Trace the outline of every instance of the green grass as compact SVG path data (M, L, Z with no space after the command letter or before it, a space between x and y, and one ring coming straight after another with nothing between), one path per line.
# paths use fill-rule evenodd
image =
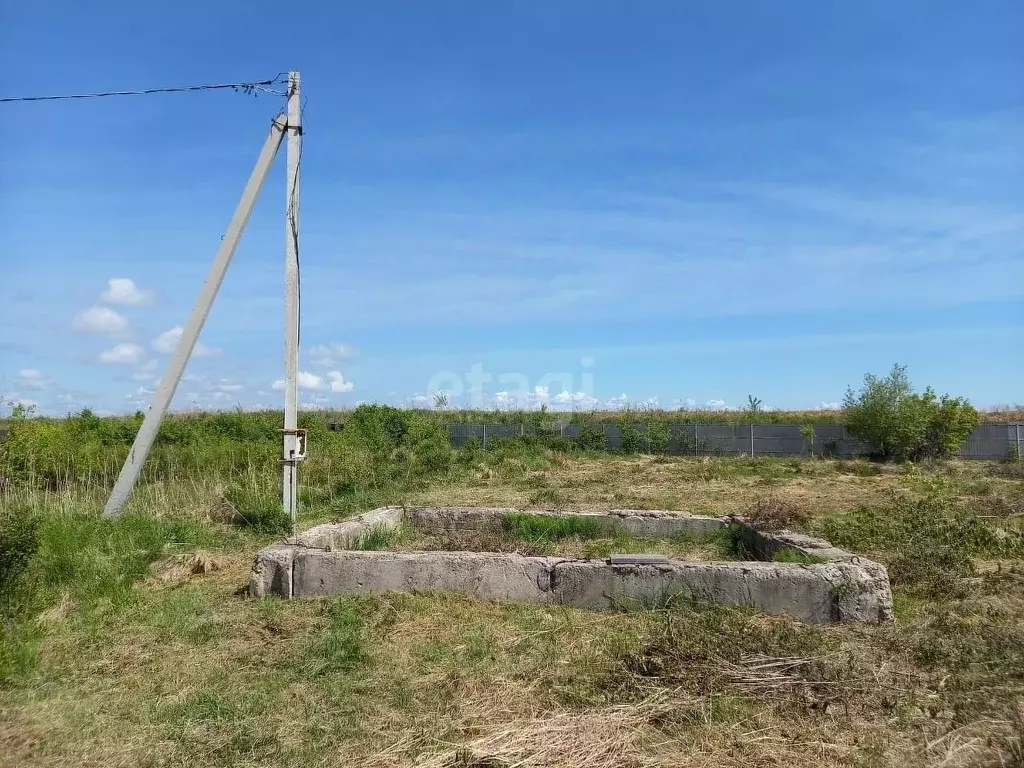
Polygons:
M601 521L582 516L548 516L517 512L505 514L502 520L503 529L511 537L526 541L537 542L557 542L565 538L574 537L585 539L599 538L605 529Z
M388 525L378 525L372 527L358 538L348 549L360 551L375 551L393 549L407 534L400 528Z
M184 429L162 443L123 519L104 521L99 514L111 477L97 460L102 442L121 438L84 424L81 453L67 453L70 440L42 429L20 459L0 455L9 485L0 492L0 754L5 765L418 766L522 765L573 766L670 765L686 759L733 768L755 765L840 766L1020 765L1023 761L1019 702L1024 699L1024 563L1018 505L1024 477L1002 465L955 463L861 475L861 463L614 458L596 453L581 461L542 445L503 445L470 456L438 450L438 435L376 410L359 428L314 437L321 451L303 467L303 522L309 524L442 491L459 501L522 509L528 493L549 491L602 508L669 503L688 509L725 500L741 512L764 487L815 512L807 528L890 567L899 621L894 627L809 626L795 620L673 600L652 608L595 613L546 606L486 604L451 595L392 594L319 600L252 600L243 596L253 551L281 534L256 511L277 509L276 433L258 418L247 424L212 417L200 419L204 448ZM647 544L588 526L587 521L525 514L507 519L506 539L548 548L588 547L595 557ZM217 556L219 567L162 581L152 568L202 550ZM655 544L714 553L732 546L727 533L709 541L685 538ZM372 530L363 543L367 548L392 547L395 534Z
M772 562L785 563L812 564L820 564L830 562L825 558L820 557L813 555L807 554L799 550L786 547L776 550L772 558Z

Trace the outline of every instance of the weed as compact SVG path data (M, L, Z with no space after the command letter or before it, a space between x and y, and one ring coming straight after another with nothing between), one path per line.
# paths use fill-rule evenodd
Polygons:
M225 490L224 498L233 511L234 521L260 534L271 536L287 535L292 532L293 524L291 517L285 512L282 502L276 494L271 495L268 489L260 489L239 485L235 485Z
M392 549L402 540L404 533L402 529L388 525L376 525L360 536L348 549L362 551L376 551Z
M769 531L775 531L791 527L805 528L812 517L806 509L798 505L775 496L758 498L752 506L743 515L749 523L760 530Z
M959 507L941 494L934 494L921 500L894 495L890 503L881 507L862 507L844 516L824 519L821 524L822 533L832 542L855 551L874 554L887 563L893 583L907 588L912 594L938 600L966 594L962 579L975 571L972 556L1002 557L1011 558L1024 556L1024 532L990 525L970 512Z
M550 516L516 512L506 514L502 520L503 529L512 537L529 541L556 541L570 537L589 539L598 538L602 533L603 527L600 521L580 515Z
M820 564L830 562L825 558L805 553L800 550L788 547L784 547L776 550L772 557L773 562L784 563L813 564Z

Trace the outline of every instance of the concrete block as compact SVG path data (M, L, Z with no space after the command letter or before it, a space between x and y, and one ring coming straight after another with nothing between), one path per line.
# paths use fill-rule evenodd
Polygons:
M781 549L791 549L829 561L815 564L761 562L692 563L633 555L624 562L522 556L510 553L349 551L344 549L375 526L408 524L433 532L500 527L509 509L467 508L381 508L342 523L313 527L288 544L269 547L256 554L249 589L253 596L314 597L388 591L450 591L489 601L562 605L602 611L627 604L656 605L675 596L795 616L806 621L892 621L892 596L885 566L832 546L829 542L789 531L762 533L740 519L691 516L661 511L622 510L583 514L640 537L668 537L682 533L707 534L733 522L739 526L740 534L754 555L768 562ZM536 512L556 517L566 513Z
M338 523L320 525L306 530L290 541L300 547L331 550L351 548L363 535L376 528L401 526L404 516L403 509L399 507L383 507Z
M250 579L249 594L254 597L275 596L290 598L293 592L292 583L292 567L296 548L289 545L272 545L257 552L254 561Z
M729 523L726 517L693 516L673 512L649 510L613 510L609 512L586 512L571 513L542 510L517 510L505 508L478 508L450 507L445 508L413 508L408 511L406 520L408 524L427 532L438 533L450 533L462 530L485 530L500 533L505 515L518 512L545 517L581 517L593 520L610 533L617 531L625 531L641 538L667 538L685 533L696 535L707 535Z
M399 553L376 551L336 551L310 550L297 552L294 562L293 597L306 597L359 594L386 591L439 591L461 593L481 600L520 603L550 603L550 573L558 560L554 558L523 557L515 554L446 552Z
M704 536L714 533L728 524L728 518L685 514L677 512L654 510L639 510L624 509L610 511L607 516L617 528L624 530L639 538L670 538L674 536L685 534Z

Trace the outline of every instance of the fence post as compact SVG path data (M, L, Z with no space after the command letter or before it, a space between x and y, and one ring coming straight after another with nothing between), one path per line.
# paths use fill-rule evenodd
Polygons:
M482 449L486 449L486 424L482 424Z
M752 459L755 455L754 446L754 426L752 423L750 426L750 452Z
M1021 436L1020 423L1015 423L1015 433L1016 455L1018 460L1024 458L1024 455L1022 455L1021 442Z
M523 438L525 434L525 426L522 422L520 425L520 437Z
M697 457L699 456L698 441L698 424L694 423L694 456Z

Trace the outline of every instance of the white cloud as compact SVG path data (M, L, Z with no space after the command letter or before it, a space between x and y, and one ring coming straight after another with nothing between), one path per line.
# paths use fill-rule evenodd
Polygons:
M308 372L300 371L297 375L297 383L299 389L314 391L322 391L326 390L330 387L321 376ZM273 382L272 387L275 390L284 390L285 386L285 379L280 379Z
M742 409L738 406L729 404L723 399L711 399L705 403L704 408L708 410L725 411L738 411Z
M338 371L331 371L327 373L327 377L331 391L340 393L351 392L354 388L354 383L350 381L345 381L343 375Z
M157 351L164 354L171 354L174 350L183 332L182 326L176 326L163 332L151 341L151 346ZM198 342L197 342L192 352L192 358L215 356L221 354L222 350L214 348L209 348Z
M101 298L109 303L139 306L151 304L153 300L153 294L151 290L138 288L132 280L127 278L110 278L108 282L108 289L102 294Z
M842 406L839 402L826 402L822 401L814 410L827 411L835 411L840 410Z
M218 392L227 393L235 393L244 389L244 385L233 383L221 383L215 386Z
M564 390L552 398L553 403L559 405L570 405L576 407L593 407L598 403L597 399L590 395L582 391L576 392L571 392Z
M604 405L611 410L623 408L629 405L630 400L627 394L623 393L607 400Z
M127 343L116 344L112 349L102 352L99 356L99 362L116 364L135 365L141 362L143 358L144 352L143 348L137 344Z
M315 345L309 349L308 354L311 361L314 365L329 366L335 365L341 361L353 357L355 353L353 349L347 345L340 343L330 343L326 344Z
M19 372L17 379L19 384L29 389L38 390L46 389L52 382L39 369L24 369Z
M122 334L128 330L128 319L108 307L94 306L75 316L72 322L72 329L79 332L113 335Z

